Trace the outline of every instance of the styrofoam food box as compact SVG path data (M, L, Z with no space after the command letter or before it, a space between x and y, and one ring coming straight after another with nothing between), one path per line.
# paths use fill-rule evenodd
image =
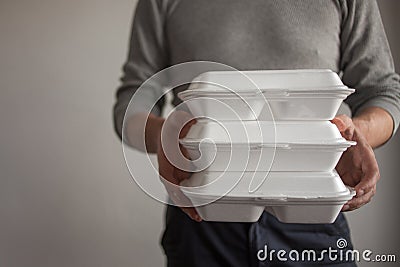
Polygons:
M255 121L243 122L238 121L222 122L217 122L209 120L199 120L189 131L186 137L179 141L186 148L195 168L194 171L199 171L201 166L207 166L206 170L213 171L329 171L334 169L344 151L350 146L356 144L342 138L336 126L327 121L315 122L307 122L306 126L304 122L259 122Z
M337 172L335 170L326 172L243 172L230 172L204 171L195 173L188 179L184 180L181 184L185 193L192 195L201 195L204 200L204 196L217 197L227 196L231 199L237 198L242 200L246 198L250 199L266 197L271 198L280 198L288 196L302 198L310 197L314 198L323 197L338 197L347 195L347 189ZM262 184L255 190L250 190L252 181Z
M254 222L258 221L261 215L264 210L272 214L280 221L284 223L320 224L333 223L337 217L344 204L355 194L349 190L348 198L340 200L335 200L325 201L308 199L307 201L281 200L265 202L251 203L247 201L243 202L237 200L221 199L207 205L196 207L196 209L202 219L206 221L227 222Z
M262 94L250 94L241 96L233 94L228 94L226 95L195 95L191 97L184 97L182 99L187 107L195 118L200 117L205 117L220 120L257 120L265 106L265 101Z
M330 142L338 140L344 141L336 125L328 121L274 121L218 121L207 119L199 119L192 126L183 140L192 141L197 141L205 139L211 139L218 143L244 143L248 141L250 143L301 143Z
M225 71L207 72L196 77L187 90L177 94L186 104L195 117L209 117L219 120L234 120L238 117L242 120L253 120L258 117L263 120L328 120L334 117L344 99L354 91L343 84L338 75L332 70L290 70L242 71ZM225 103L229 108L221 108L221 102Z
M289 223L333 223L344 204L354 196L355 192L345 186L336 172L319 173L315 172L307 173L284 172L256 173L247 172L243 173L227 172L201 172L195 174L190 178L182 183L184 193L194 203L199 214L205 221L244 222L254 222L258 220L264 210L268 211L282 222ZM256 175L268 177L258 190L252 193L248 192L248 184ZM237 180L238 176L242 178L230 192L226 180Z
M327 69L297 69L295 70L267 70L245 71L212 71L203 73L193 79L193 83L189 88L189 90L201 90L208 91L212 90L221 92L229 90L236 92L250 92L259 89L263 90L286 89L301 91L307 90L307 88L311 88L325 90L330 87L345 87L339 76L331 70Z
M211 199L209 200L225 197L232 199L248 200L269 198L280 199L289 197L302 199L307 198L335 198L347 196L348 192L347 188L336 171L322 172L229 172L203 171L194 174L188 179L184 180L181 184L183 192L195 200L194 205L201 205L205 203L204 200ZM201 202L196 201L195 197L201 197Z
M300 93L291 93L289 92L285 94L272 96L273 95L265 93L265 98L268 99L269 108L266 104L263 111L260 114L259 119L262 120L329 120L334 118L343 101L349 95L355 91L350 89L344 93L336 92L336 89L332 89L332 93L315 92L310 94Z

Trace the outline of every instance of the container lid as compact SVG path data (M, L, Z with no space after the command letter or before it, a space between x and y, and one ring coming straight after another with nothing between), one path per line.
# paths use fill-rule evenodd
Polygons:
M355 190L349 187L347 187L345 192L339 196L334 196L304 197L306 198L298 197L283 196L271 197L249 197L251 198L242 197L240 198L227 196L219 198L213 198L213 196L200 195L196 195L185 192L185 195L187 195L195 206L200 206L209 204L217 200L219 203L236 204L246 204L258 206L276 206L299 205L303 206L312 205L342 205L353 198L356 194Z
M203 88L205 89L200 89L186 90L178 93L178 97L183 101L188 100L194 98L200 98L198 97L207 98L227 99L234 98L243 98L244 100L252 98L260 98L264 92L257 89L249 90L236 91L224 90L216 90L209 88ZM282 91L281 95L285 95L287 93ZM274 94L274 96L278 96L278 94ZM269 96L266 93L265 97Z
M197 90L196 89L183 91L178 93L178 97L183 101L195 98L204 98L223 99L240 98L244 100L249 100L253 98L264 99L264 101L275 99L302 98L312 99L319 98L325 98L344 99L356 90L348 88L330 87L326 87L324 88L312 88L314 89L307 88L301 91L299 87L295 90L289 89L261 89L263 90L255 89L252 91L227 91L223 92L219 91L205 89Z
M336 171L330 172L236 172L211 172L203 171L192 175L192 177L182 182L182 190L189 198L195 202L220 199L224 201L239 201L242 203L253 202L289 202L328 201L330 202L347 200L354 195L354 191L345 186ZM254 179L260 180L265 179L261 186L255 192L249 192L249 183Z
M237 148L244 149L248 151L255 150L259 150L267 148L275 149L288 150L294 149L299 150L300 149L308 150L312 149L313 150L336 151L343 152L349 147L356 144L356 142L348 141L339 141L335 143L327 143L323 142L317 143L257 143L216 143L209 140L203 141L184 141L180 142L185 148L192 149L200 150L205 149L206 150L216 151L216 149L220 151L229 151L233 148Z
M275 122L271 121L215 121L207 119L199 119L190 129L185 138L181 139L181 143L186 146L195 145L204 140L208 140L220 145L229 144L250 144L255 145L282 144L301 145L312 144L322 146L337 145L341 144L348 147L349 143L343 138L335 125L328 121L310 121L306 122L300 121L279 121Z
M258 90L269 90L286 89L302 91L329 90L337 89L338 90L344 90L348 89L343 83L337 73L334 72L328 69L299 69L297 70L270 70L248 71L215 71L203 73L194 79L188 89L189 90L202 90L210 92L227 91L242 92Z

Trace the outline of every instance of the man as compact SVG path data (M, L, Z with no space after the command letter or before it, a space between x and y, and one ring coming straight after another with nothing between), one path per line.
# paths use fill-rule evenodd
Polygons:
M375 193L379 172L372 149L385 143L396 131L400 118L400 79L394 70L393 63L381 20L376 0L254 0L250 1L236 0L142 0L138 3L133 25L129 56L124 68L122 84L117 93L117 102L114 109L116 131L122 137L122 122L129 100L141 84L157 72L169 66L187 61L204 60L220 62L241 70L292 69L331 69L341 74L345 84L357 90L345 100L352 110L353 118L342 115L333 120L345 139L357 141L358 145L345 151L336 169L346 185L355 187L357 195L343 207L343 211L354 210L368 203ZM256 253L267 244L270 248L301 251L307 249L322 250L334 245L342 237L348 241L347 249L352 249L349 230L345 217L342 213L333 224L316 224L308 225L279 223L272 215L265 212L257 223L230 223L202 222L194 208L181 208L168 206L162 244L168 259L168 266L309 266L310 262L279 261L276 257L273 261L259 261ZM148 118L139 112L126 118L124 129L127 141L132 146L158 155L160 176L176 184L190 176L171 165L159 145L160 134L164 119L160 117L164 101L159 101ZM320 265L343 266L355 266L355 262L340 260L332 261L326 257ZM141 104L150 105L157 100L150 93L141 97ZM146 125L146 136L139 131L137 125ZM179 104L175 89L173 105ZM145 137L145 148L140 145L142 137ZM147 88L149 92L160 88Z

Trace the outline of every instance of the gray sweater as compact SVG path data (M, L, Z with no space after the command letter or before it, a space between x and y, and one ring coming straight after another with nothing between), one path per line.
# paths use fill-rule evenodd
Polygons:
M122 83L117 92L117 99L114 109L115 130L121 136L123 118L130 99L142 83L158 71L175 64L195 60L205 60L223 63L240 70L297 69L331 69L341 74L343 82L348 86L357 89L355 93L348 97L345 101L350 107L354 116L364 108L374 106L383 108L393 116L396 130L400 120L400 78L396 73L377 4L375 0L139 0L133 23L128 59L123 69ZM145 107L153 106L157 95L150 91L162 90L155 87L147 89L149 93L141 95L140 103ZM157 114L161 113L164 101L159 101L153 112ZM173 104L179 104L175 89Z

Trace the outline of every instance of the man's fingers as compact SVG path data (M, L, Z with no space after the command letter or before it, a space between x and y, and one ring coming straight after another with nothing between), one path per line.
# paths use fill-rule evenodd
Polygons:
M179 207L192 219L198 222L202 221L201 217L199 216L195 208L189 206L193 206L193 205L189 199L179 190L175 190L169 194L173 202Z
M368 178L366 177L361 180L360 183L355 186L356 193L358 197L360 197L368 192L372 190L376 190L376 185L379 179L379 172L378 172L371 174L372 173L368 173L369 177Z
M378 164L377 163L372 149L359 131L355 127L351 118L345 115L339 115L332 120L331 122L335 124L344 138L348 140L357 141L357 145L349 148L343 153L342 157L337 166L337 170L346 184L354 187L356 191L356 195L353 199L349 201L343 206L342 211L349 211L357 209L371 201L372 197L375 195L376 189L376 185L380 177Z
M178 166L174 166L164 154L162 157L159 157L159 164L164 163L160 169L160 178L164 185L173 204L179 207L192 219L199 222L203 219L198 214L192 203L180 189L179 185L183 180L188 179L191 175L191 173L180 169ZM196 123L196 121L190 113L183 111L175 111L169 115L164 125L166 135L165 141L173 139L173 140L177 137L182 138L186 136L192 125ZM180 150L174 151L176 145L173 144L172 150L170 146L168 152L175 151L176 156L181 152L187 160L190 158L186 150L182 148L178 143ZM184 169L189 170L191 166L186 166L187 168L182 167L189 163L185 160L180 160L181 156L175 163ZM169 142L165 143L169 144Z
M193 207L193 205L191 201L186 197L180 189L178 185L172 184L173 183L164 182L164 185L172 201L176 206L183 207Z
M194 125L197 121L194 119L192 119L184 125L179 134L179 137L180 139L185 137L189 131L191 126Z
M343 120L338 116L331 120L332 123L336 125L340 132L344 131L345 129L346 131L347 126Z
M353 122L351 118L345 115L339 115L330 121L336 125L340 132L343 137L348 140L352 140L355 128Z
M167 181L165 181L164 184L170 198L173 204L179 207L192 219L198 222L202 221L201 217L198 214L191 201L183 193L179 188L177 185L170 183Z
M181 145L180 144L180 149L182 154L185 158L190 160L190 156L189 153L186 148Z
M358 184L354 188L356 191L356 196L351 200L343 207L342 211L349 211L357 209L366 204L369 203L376 192L376 185L380 177L379 169L374 158L369 159L371 160L365 159L364 164L363 172L363 176Z
M177 168L175 168L174 171L174 177L179 181L178 184L182 181L186 179L189 179L192 174L192 173L181 170Z
M197 122L194 118L193 115L185 111L180 110L176 110L170 114L167 118L165 125L169 125L171 129L171 130L175 132L174 135L178 135L180 139L181 138L185 137L191 126Z
M355 189L357 193L357 195L363 195L363 193L376 189L376 185L380 179L380 175L379 168L372 150L371 149L369 156L365 157L365 158L362 163L363 178L361 180L355 187Z
M347 203L344 206L342 210L343 211L351 211L357 209L370 202L372 198L375 194L376 190L374 189L371 190L367 192L363 195L359 197L355 197Z
M170 182L172 184L179 185L180 181L174 174L174 170L173 168L169 168L171 169L160 171L159 178L161 181L165 186L169 186Z
M201 222L202 220L202 219L198 214L195 208L181 208L191 219L196 221L197 222Z

